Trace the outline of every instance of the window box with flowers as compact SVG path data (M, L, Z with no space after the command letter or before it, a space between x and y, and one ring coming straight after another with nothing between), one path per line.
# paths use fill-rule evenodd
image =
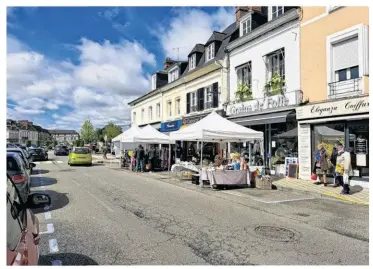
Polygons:
M277 73L275 73L269 81L265 84L264 88L264 92L265 96L271 96L280 95L284 95L285 93L285 79L282 77Z
M236 93L235 93L237 100L242 102L245 101L253 100L252 92L252 88L247 84L239 84Z

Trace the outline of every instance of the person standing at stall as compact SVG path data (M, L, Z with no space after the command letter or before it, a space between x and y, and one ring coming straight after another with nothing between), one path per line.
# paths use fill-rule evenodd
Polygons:
M318 148L314 155L314 164L313 173L317 174L318 176L318 180L314 183L318 185L323 183L320 182L319 176L321 175L323 176L323 180L324 186L327 186L326 180L326 176L328 168L328 164L327 160L328 154L327 152L321 143L318 146Z
M155 162L155 150L153 146L152 145L149 151L149 155L150 171L153 172L154 172Z
M141 172L144 172L144 163L145 153L144 149L142 145L140 145L139 148L138 152L137 157L139 164L138 169L141 169Z

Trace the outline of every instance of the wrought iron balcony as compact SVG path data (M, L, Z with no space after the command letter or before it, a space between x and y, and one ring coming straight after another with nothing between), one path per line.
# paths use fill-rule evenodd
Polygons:
M336 97L353 94L354 95L361 93L361 89L360 85L361 77L358 78L341 81L329 83L329 97L334 98L332 97Z

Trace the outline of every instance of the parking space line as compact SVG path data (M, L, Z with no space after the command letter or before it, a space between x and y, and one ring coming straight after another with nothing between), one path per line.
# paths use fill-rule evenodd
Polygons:
M315 197L309 197L307 198L302 198L292 199L284 200L270 201L266 201L258 199L253 199L254 201L263 202L261 203L271 204L282 203L291 202L300 201L316 199Z
M86 191L88 194L100 204L108 210L108 211L113 212L115 211L109 207L102 201L95 196L91 193L88 191Z
M59 251L57 243L57 240L55 239L50 239L49 242L49 247L50 253L55 253Z
M51 212L45 212L44 214L45 216L46 221L47 220L51 219Z

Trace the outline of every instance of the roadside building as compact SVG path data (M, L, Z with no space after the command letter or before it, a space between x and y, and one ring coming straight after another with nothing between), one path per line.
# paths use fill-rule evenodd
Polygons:
M300 45L299 24L299 8L295 7L274 6L264 7L236 7L236 21L239 37L228 45L226 49L229 66L229 85L228 90L229 102L226 106L226 115L231 121L252 129L264 133L264 141L256 141L252 143L232 143L228 150L241 153L246 152L253 157L249 161L249 166L268 166L278 174L285 174L285 157L296 160L298 153L298 136L288 137L281 135L296 129L297 125L295 114L295 109L302 101L302 93L300 83L300 62L299 49Z
M64 142L73 143L73 141L78 140L80 136L79 135L75 130L58 130L54 129L56 130L49 130L49 132L54 140L58 142Z
M17 122L13 120L9 119L7 119L7 142L10 143L19 143L19 128Z
M354 175L351 185L358 184L364 187L368 187L369 179L369 81L368 37L369 21L368 7L350 7L335 6L331 7L306 7L302 8L300 31L301 85L305 97L309 99L310 103L296 109L296 116L298 121L299 153L299 177L305 179L310 179L314 162L313 153L319 143L323 143L330 155L337 141L343 143L346 149L351 150L352 160L352 166ZM328 173L331 177L334 169L330 165Z

